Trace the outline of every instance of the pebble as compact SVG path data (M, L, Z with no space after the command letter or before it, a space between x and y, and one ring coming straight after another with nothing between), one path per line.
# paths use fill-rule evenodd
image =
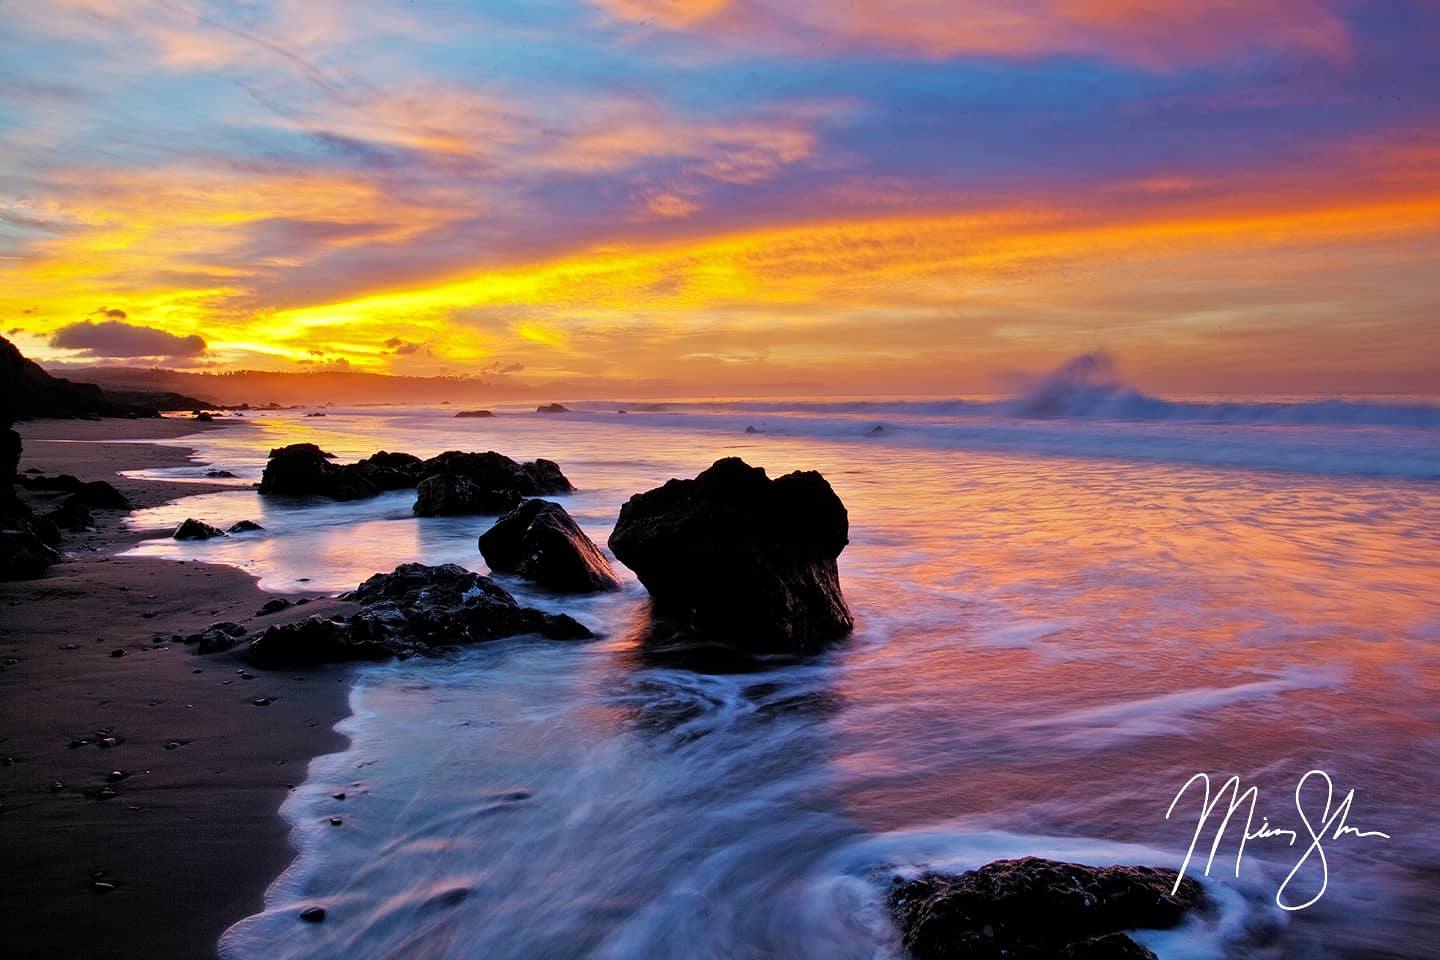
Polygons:
M94 880L91 884L92 891L96 893L101 894L112 892L116 889L116 885L112 882L101 880Z
M252 702L257 706L264 706L268 705L272 702L270 698L261 697L256 699Z
M299 914L299 918L303 921L313 923L322 922L325 918L326 912L323 908L313 906L305 909Z
M337 800L342 800L346 799L347 793L341 792L339 793L333 794L333 798Z
M126 654L126 650L119 648L111 651L110 656L114 658L124 657Z
M240 675L241 679L248 680L254 680L254 675L250 673L246 672L242 672L238 675Z
M14 758L9 756L0 757L0 766L6 767L14 766L16 762Z
M165 744L164 749L168 750L172 750L177 749L183 744L178 741L171 741Z
M72 650L79 649L79 645L72 643L69 643L62 645L61 649L68 650Z
M101 739L99 742L100 747L107 749L113 749L119 745L119 741L114 737L107 736Z
M58 793L64 791L64 785L61 781L56 781L51 784L49 789L53 793Z
M120 782L127 778L129 774L123 771L117 770L112 770L107 777L107 781L111 783Z
M71 749L75 749L86 745L91 741L81 738L73 738L67 746Z
M111 799L118 795L117 791L112 786L104 786L96 794L96 798L100 800L106 800Z
M343 822L340 817L331 817L329 820L330 825L335 826L341 826Z

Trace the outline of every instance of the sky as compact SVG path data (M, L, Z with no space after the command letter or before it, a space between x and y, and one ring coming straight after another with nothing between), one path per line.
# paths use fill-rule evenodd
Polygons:
M963 394L985 392L1089 350L1106 349L1135 383L1161 393L1440 393L1440 3L1435 0L604 0L0 0L0 329L28 354L52 365L125 364L199 370L358 370L602 388L632 384L695 393Z

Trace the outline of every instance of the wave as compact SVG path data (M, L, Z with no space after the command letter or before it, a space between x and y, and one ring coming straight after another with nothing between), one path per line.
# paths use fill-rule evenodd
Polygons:
M685 402L618 404L577 404L575 408L606 413L617 407L641 414L717 412L883 417L1007 417L1028 420L1108 420L1154 422L1204 422L1255 425L1392 427L1410 429L1440 429L1440 404L1421 402L1388 402L1331 398L1295 401L1226 401L1210 402L1167 400L1144 392L1118 377L1113 359L1101 350L1073 357L1016 396L999 400L938 399L934 400L724 400Z

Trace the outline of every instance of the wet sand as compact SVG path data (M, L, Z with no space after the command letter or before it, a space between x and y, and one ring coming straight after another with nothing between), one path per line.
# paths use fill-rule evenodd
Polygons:
M0 872L0 936L10 957L210 958L225 927L260 908L264 890L294 856L278 808L290 786L303 781L309 758L344 747L332 726L346 715L350 673L344 669L247 673L235 652L202 657L169 638L233 619L255 628L349 605L326 599L256 619L258 609L269 597L248 574L223 566L114 556L145 534L126 529L119 511L97 511L94 532L65 535L65 560L41 580L0 584ZM46 421L17 425L26 445L19 467L110 481L139 507L220 488L126 479L117 471L191 463L186 448L117 441L179 437L203 429L245 429L242 423Z

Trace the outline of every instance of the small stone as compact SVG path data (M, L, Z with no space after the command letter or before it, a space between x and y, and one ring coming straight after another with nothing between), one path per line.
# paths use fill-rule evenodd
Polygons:
M9 756L0 757L0 767L7 767L14 766L16 762L14 758Z
M254 675L250 673L246 672L241 672L240 675L241 679L246 680L254 680Z
M79 649L79 645L72 643L69 643L62 645L61 649L68 650L72 650Z
M333 794L333 798L337 800L346 800L347 794L343 792L338 792L340 793Z
M60 781L55 781L50 786L50 792L57 793L64 791L64 784Z
M101 880L95 880L91 882L91 890L98 894L103 894L112 892L116 889L116 885L112 882Z
M99 740L100 747L107 749L113 749L119 745L119 741L115 737L107 736Z
M305 909L298 915L303 922L316 923L322 922L326 916L326 911L320 907L313 906Z
M88 744L91 741L81 738L73 738L68 745L69 749L75 749Z
M267 706L272 702L270 698L262 697L254 699L253 703L257 706Z
M164 749L169 750L174 750L179 748L182 744L178 741L170 741L165 744Z
M330 825L338 827L342 825L343 821L340 817L331 817L329 820Z
M100 800L106 800L111 799L118 795L117 791L112 786L104 786L96 794L96 798Z
M115 658L124 657L126 654L126 650L118 648L111 652L110 657Z
M107 781L113 783L122 781L130 775L120 770L112 770L107 777Z

